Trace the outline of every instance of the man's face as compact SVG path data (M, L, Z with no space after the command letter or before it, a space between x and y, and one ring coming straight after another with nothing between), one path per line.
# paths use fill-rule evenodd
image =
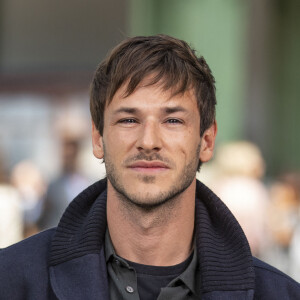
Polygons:
M207 133L200 140L200 117L195 96L192 90L172 97L171 91L164 91L157 85L138 87L132 94L124 98L125 86L119 89L106 109L104 115L104 123L103 138L99 134L93 125L93 135L94 155L101 159L104 155L107 175L110 184L117 193L136 205L147 208L155 207L165 202L189 188L195 178L198 163L199 159L206 161L211 157L212 153L215 134L215 127L210 137L213 141L209 141L211 149L207 150Z

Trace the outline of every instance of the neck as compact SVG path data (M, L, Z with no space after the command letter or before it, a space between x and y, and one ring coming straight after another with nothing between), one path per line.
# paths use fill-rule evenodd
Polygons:
M160 206L150 210L144 210L139 207L131 205L121 200L108 180L107 213L108 227L113 245L117 254L126 259L138 263L156 266L166 266L178 264L185 260L190 254L193 248L194 212L195 214L195 192L196 180L183 192L179 195Z

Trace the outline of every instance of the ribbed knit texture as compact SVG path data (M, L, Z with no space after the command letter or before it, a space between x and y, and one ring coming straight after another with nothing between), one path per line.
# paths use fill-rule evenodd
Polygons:
M105 192L107 185L106 179L97 182L86 189L75 198L70 204L63 215L57 228L51 247L50 261L49 262L51 266L91 253L99 253L104 241L106 226L106 197L98 197L101 193Z
M254 273L250 249L246 238L240 226L229 210L217 196L201 183L197 182L196 198L201 200L196 202L196 228L195 233L199 265L201 269L202 278L201 283L203 292L216 291L229 291L254 289ZM92 253L99 253L101 248L104 244L104 240L106 229L106 197L98 197L101 193L105 192L107 183L105 179L94 184L79 194L69 206L63 216L57 228L52 244L49 264L53 266L84 255Z
M198 255L198 259L201 270L203 292L227 290L243 290L254 289L255 283L255 276L253 267L251 251L247 240L240 226L235 218L225 205L214 193L201 183L197 182L196 198L202 201L196 201L196 210L195 214L196 226L196 231L195 231Z

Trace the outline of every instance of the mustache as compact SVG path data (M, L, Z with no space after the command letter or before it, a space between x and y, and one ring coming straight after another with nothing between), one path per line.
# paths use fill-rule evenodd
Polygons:
M129 157L123 162L127 165L128 164L134 163L133 162L142 160L147 161L160 161L168 165L169 166L173 166L173 162L168 159L169 158L164 157L158 153L153 153L148 155L144 153L139 153L137 154Z

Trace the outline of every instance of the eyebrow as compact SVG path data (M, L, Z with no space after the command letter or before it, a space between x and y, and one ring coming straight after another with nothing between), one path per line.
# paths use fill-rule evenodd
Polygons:
M135 114L136 113L140 110L136 108L126 107L122 107L114 111L114 114L123 113Z
M141 109L129 107L122 107L114 111L114 114L122 113L135 114L139 113ZM184 107L180 106L177 106L173 107L167 107L163 108L164 113L169 114L175 113L178 112L185 112L186 114L187 110Z
M181 106L176 106L174 107L167 107L164 109L165 113L170 114L178 112L187 112L187 110Z

